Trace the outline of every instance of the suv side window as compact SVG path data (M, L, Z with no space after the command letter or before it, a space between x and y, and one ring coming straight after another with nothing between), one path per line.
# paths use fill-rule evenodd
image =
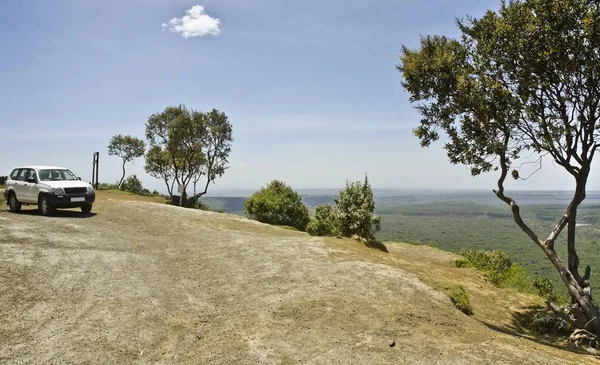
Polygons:
M35 170L31 169L29 169L28 172L26 180L31 179L35 179L37 181Z
M17 180L19 173L20 169L14 169L11 173L10 177L12 181L13 180Z
M16 180L21 181L26 181L29 171L28 169L21 169L19 174Z

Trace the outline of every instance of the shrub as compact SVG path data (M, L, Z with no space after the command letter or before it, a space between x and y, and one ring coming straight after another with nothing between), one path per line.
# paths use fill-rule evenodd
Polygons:
M139 195L143 195L144 188L143 187L142 182L138 179L136 175L135 174L130 176L122 183L121 188L120 190L128 192Z
M8 178L8 176L0 176L0 185L5 185Z
M489 251L469 249L463 249L459 252L464 258L455 261L456 267L467 267L471 266L485 273L492 283L497 287L512 288L525 293L538 293L534 284L533 279L529 277L523 267L513 263L509 256L503 250L497 250Z
M469 300L468 295L466 291L463 286L456 284L447 283L442 285L441 284L441 289L446 293L454 305L465 314L469 315L473 314L473 310Z
M338 229L337 229L335 213L331 205L327 204L321 204L316 207L315 216L311 218L306 230L310 235L315 236L332 236L337 234Z
M346 182L346 188L340 192L338 197L334 198L335 206L335 213L337 226L342 236L348 237L355 235L370 241L375 239L375 234L380 228L380 217L372 215L375 207L374 199L371 187L369 182L366 174L363 184L359 181L353 182Z
M505 272L502 278L499 286L502 287L513 288L520 292L534 294L536 293L536 289L532 284L532 280L528 275L523 267L513 263L509 269Z
M568 335L574 330L574 327L568 322L551 312L541 310L535 312L528 318L528 322L526 324L527 328L541 334L546 334L550 333Z
M118 186L117 184L101 183L100 183L97 190L118 190Z
M305 231L309 220L308 208L302 202L300 195L282 181L274 180L269 183L267 187L262 187L259 191L254 193L244 204L246 215L250 218L260 222L269 224L293 227L301 231Z
M499 286L504 279L506 274L512 265L512 262L507 254L502 250L497 250L489 251L470 249L462 249L459 253L463 256L476 268L486 273L494 285Z

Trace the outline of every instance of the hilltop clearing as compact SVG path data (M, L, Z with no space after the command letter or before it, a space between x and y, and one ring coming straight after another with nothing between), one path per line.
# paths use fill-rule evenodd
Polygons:
M99 192L92 216L83 218L78 211L59 211L56 217L40 217L34 209L11 215L2 207L0 218L0 363L12 364L87 363L268 364L272 363L345 364L599 364L594 356L569 350L558 344L545 344L517 333L513 313L539 303L538 298L496 289L474 270L453 268L454 255L432 248L386 243L390 253L373 250L351 239L322 238L254 222L238 216L185 209L114 192ZM424 283L458 282L465 286L474 308L474 316L467 316L455 308L447 296Z

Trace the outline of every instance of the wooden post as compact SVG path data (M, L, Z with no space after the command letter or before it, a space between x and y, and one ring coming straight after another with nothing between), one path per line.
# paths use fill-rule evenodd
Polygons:
M95 190L98 190L99 182L99 152L95 152L93 155L93 161L92 182L92 186L93 184Z

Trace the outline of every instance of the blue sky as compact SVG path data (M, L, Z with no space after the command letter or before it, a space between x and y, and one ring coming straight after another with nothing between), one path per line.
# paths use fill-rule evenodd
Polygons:
M498 1L462 0L350 0L346 1L236 0L0 0L0 81L0 147L0 175L8 174L15 164L49 164L66 166L89 181L93 151L100 151L100 181L112 182L120 178L120 160L107 154L109 137L119 133L143 137L147 117L169 105L185 104L200 111L216 108L227 113L233 126L235 139L226 175L209 188L213 191L233 189L256 189L274 179L282 179L295 188L339 188L348 180L359 180L368 172L373 188L408 188L493 189L497 177L495 173L473 178L466 167L449 165L441 143L424 150L410 131L418 125L419 115L414 111L402 89L400 74L395 70L402 44L416 47L420 34L458 35L453 18L469 15L480 16L487 8L497 9ZM510 189L572 189L572 180L548 160L544 169L526 182L509 183ZM164 190L162 182L144 174L142 158L127 166L128 174L138 173L146 187ZM180 19L197 5L195 14L201 16L194 24ZM591 176L589 188L599 189L598 179Z

